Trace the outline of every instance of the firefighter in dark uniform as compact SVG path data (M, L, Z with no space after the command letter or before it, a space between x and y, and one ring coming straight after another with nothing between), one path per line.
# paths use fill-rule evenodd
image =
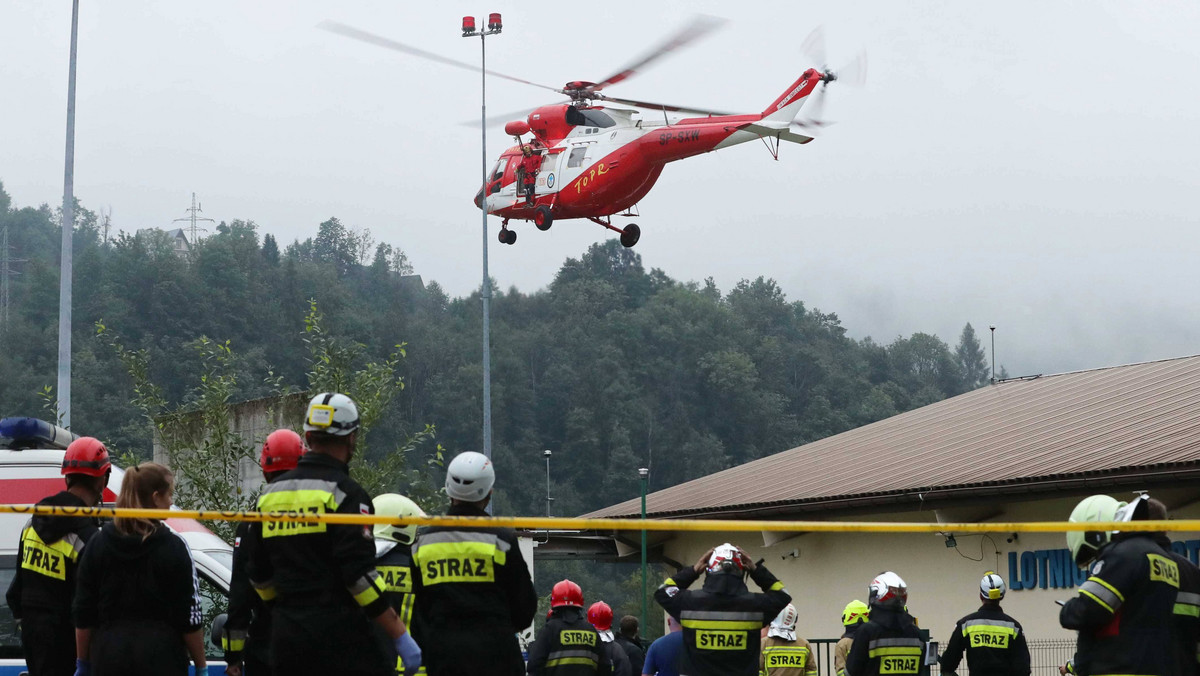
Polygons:
M846 661L847 676L879 676L883 674L894 676L916 676L921 669L925 644L913 619L906 611L907 585L895 572L884 572L874 579L869 588L869 620L858 629Z
M1180 590L1177 594L1173 612L1176 629L1177 652L1176 656L1179 673L1183 676L1198 676L1200 672L1200 593L1200 570L1187 556L1172 550L1169 538L1163 532L1154 532L1153 536L1157 544L1167 552L1180 568ZM1151 498L1147 502L1147 511L1146 516L1147 520L1166 521L1169 517L1166 507L1161 501Z
M869 609L867 605L859 600L853 600L845 606L842 616L842 623L844 627L844 633L834 647L834 668L836 676L846 676L846 661L855 636L859 627L869 619Z
M1099 530L1067 532L1067 541L1076 563L1082 566L1091 564L1089 578L1080 586L1078 595L1067 602L1060 611L1060 625L1079 631L1073 671L1083 676L1105 676L1119 674L1170 676L1178 673L1173 609L1181 586L1179 565L1155 541L1153 534L1142 532L1123 533ZM1070 522L1119 522L1146 518L1147 496L1141 496L1130 503L1122 503L1106 495L1094 495L1080 502L1071 514Z
M970 673L974 676L1028 676L1031 672L1031 661L1025 634L1019 622L1002 611L1000 604L1006 593L1005 581L996 573L990 571L982 577L979 586L979 594L982 604L979 610L962 618L958 621L939 662L942 674L953 674L958 667L965 652Z
M381 651L373 636L371 621L381 626L394 642L396 651L413 670L420 665L420 649L383 596L383 587L375 567L375 547L370 526L329 524L322 521L279 521L256 524L242 543L247 548L249 580L264 601L274 601L270 650L277 674L343 674L389 676L394 672L394 657ZM356 404L344 394L322 393L311 399L303 426L309 451L300 458L296 468L267 486L257 505L262 512L373 514L370 496L348 476L348 465L354 450L359 420Z
M579 585L569 580L562 580L554 585L551 594L551 613L546 623L538 634L529 652L527 670L528 676L608 676L611 672L611 663L607 649L598 632L585 616L583 610L584 597Z
M230 583L228 613L221 635L228 676L257 676L271 674L270 644L271 626L269 609L251 586L247 571L247 557L242 544L250 530L251 522L240 522L236 531ZM271 433L264 441L260 456L260 464L266 484L272 483L286 472L294 469L305 449L301 437L290 429L280 429Z
M537 609L537 599L528 568L520 550L515 532L508 528L460 527L432 527L421 530L412 549L414 590L426 664L429 676L519 676L526 669L516 634L530 626ZM495 479L494 467L486 455L467 451L455 457L447 467L446 491L451 500L448 516L485 517Z
M99 531L96 518L73 516L50 516L36 515L23 527L18 545L17 566L5 599L20 627L20 638L30 676L69 676L76 671L75 628L71 616L79 561L85 545ZM91 507L99 505L111 471L111 463L105 446L95 438L83 437L70 443L64 456L61 472L65 478L66 490L43 499L36 504L70 507Z
M682 625L684 649L680 657L679 673L684 676L755 676L758 672L762 627L768 625L791 600L782 583L761 564L755 564L744 551L727 543L707 552L691 567L682 569L655 591L655 600ZM743 578L746 572L764 592L750 593ZM707 573L702 590L688 590L703 572Z
M411 547L415 540L417 532L417 525L376 524L374 530L377 560L376 569L383 585L385 599L401 619L419 645L423 641L419 622L414 621L415 598L411 576ZM388 493L374 497L373 504L377 515L399 517L426 516L425 512L412 500L403 495ZM384 651L392 652L392 641L378 626L375 633ZM397 655L395 670L396 674L405 674L405 668L402 659ZM415 673L424 675L427 671L421 666Z

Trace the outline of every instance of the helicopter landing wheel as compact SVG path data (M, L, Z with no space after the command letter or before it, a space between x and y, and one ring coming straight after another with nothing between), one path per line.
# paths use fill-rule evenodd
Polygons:
M502 229L498 234L498 238L501 243L510 245L514 244L517 238L517 233L514 231L506 229Z
M620 242L624 247L629 248L637 244L640 238L640 229L638 225L634 223L630 223L623 228L620 238Z
M536 227L542 231L546 231L551 228L554 219L549 207L543 205L536 208L533 220Z

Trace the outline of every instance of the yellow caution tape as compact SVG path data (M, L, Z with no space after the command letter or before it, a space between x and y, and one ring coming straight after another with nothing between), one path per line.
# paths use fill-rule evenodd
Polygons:
M106 507L84 507L37 505L0 505L0 514L8 513L29 515L211 520L216 521L295 521L358 525L387 524L450 527L501 527L531 530L546 530L752 532L861 532L884 533L1004 533L1114 530L1130 532L1163 531L1179 532L1200 531L1200 520L1140 521L1121 523L1020 522L970 523L869 522L685 519L647 519L516 517L472 517L436 516L396 518L378 515L329 513L322 514L242 511L138 509Z

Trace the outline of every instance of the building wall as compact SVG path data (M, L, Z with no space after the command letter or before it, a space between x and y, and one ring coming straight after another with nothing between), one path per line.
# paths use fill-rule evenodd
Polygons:
M1067 600L1076 594L1075 579L1062 580L1067 565L1053 571L1057 550L1066 550L1064 533L1022 533L1011 543L1011 535L990 534L986 537L956 532L957 549L945 546L945 535L929 534L807 533L765 547L762 533L681 533L665 544L666 556L690 566L712 546L729 541L745 549L785 583L800 614L799 631L810 638L834 638L841 635L840 612L852 599L867 600L867 586L879 571L891 570L899 574L909 585L909 607L922 628L931 630L933 639L945 643L958 618L978 608L978 581L989 569L998 572L1011 587L1002 607L1023 624L1029 639L1074 639L1074 633L1059 627L1057 599ZM1003 510L988 522L1065 520L1082 495L1052 500L993 505L987 511ZM1175 507L1191 499L1184 490L1154 494L1172 507L1174 518L1200 518L1200 504ZM842 520L938 522L935 514L929 511L862 515ZM1190 545L1193 562L1200 551L1200 533L1169 533L1178 550ZM1032 589L1021 588L1032 575L1038 577ZM1017 576L1010 569L1010 553L1016 564ZM1027 574L1019 573L1024 554ZM1130 494L1112 494L1119 499L1127 499ZM955 517L953 510L943 516ZM958 517L951 520L978 520Z

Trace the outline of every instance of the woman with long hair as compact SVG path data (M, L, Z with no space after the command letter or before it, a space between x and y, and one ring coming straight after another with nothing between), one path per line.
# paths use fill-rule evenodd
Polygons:
M103 526L85 550L80 564L74 608L77 651L77 676L107 676L111 674L183 676L187 673L189 653L199 675L207 670L202 635L202 614L194 565L186 543L160 520L120 517ZM125 471L116 507L169 509L173 495L173 477L168 467L148 462Z

